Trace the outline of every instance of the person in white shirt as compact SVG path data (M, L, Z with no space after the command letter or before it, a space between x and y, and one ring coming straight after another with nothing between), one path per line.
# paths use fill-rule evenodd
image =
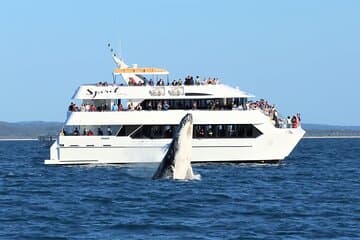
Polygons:
M290 116L288 116L286 121L287 125L287 128L291 128L292 126L292 124Z

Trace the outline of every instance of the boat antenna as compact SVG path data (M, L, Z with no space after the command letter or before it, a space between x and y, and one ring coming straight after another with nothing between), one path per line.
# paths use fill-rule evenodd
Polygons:
M122 59L123 55L122 42L120 39L119 43L120 47L119 45L120 51L119 53L121 57L121 60L124 60Z
M122 68L126 68L127 66L123 61L121 57L117 56L117 55L114 51L114 50L109 42L107 45L111 53L113 60L117 66L117 67Z
M116 57L116 53L114 53L114 49L112 48L110 43L107 44L107 45L112 56L113 56L115 55Z

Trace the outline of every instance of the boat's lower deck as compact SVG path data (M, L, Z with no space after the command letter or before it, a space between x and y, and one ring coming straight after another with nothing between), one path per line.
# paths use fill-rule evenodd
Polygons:
M51 147L49 160L45 160L45 164L111 164L134 163L153 163L160 162L167 151L167 147L172 139L137 139L113 137L87 136L60 136ZM305 132L300 128L296 129L280 129L276 132L271 134L265 134L257 138L251 139L244 138L222 139L192 139L192 162L273 162L279 161L287 157L302 137Z

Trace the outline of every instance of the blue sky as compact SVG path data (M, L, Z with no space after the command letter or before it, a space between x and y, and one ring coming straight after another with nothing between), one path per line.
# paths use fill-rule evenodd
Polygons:
M219 77L221 81L252 93L259 98L266 98L276 105L283 115L301 112L304 123L318 123L344 125L360 125L360 110L357 105L360 88L360 1L204 1L196 0L166 1L14 1L2 2L0 10L0 74L1 80L0 109L0 121L64 121L67 107L75 90L80 84L112 80L111 72L114 66L107 47L109 41L128 63L169 69L172 78L182 78L188 74Z

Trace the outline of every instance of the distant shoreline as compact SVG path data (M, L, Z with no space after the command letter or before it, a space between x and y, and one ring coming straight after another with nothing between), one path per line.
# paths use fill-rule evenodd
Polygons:
M4 122L0 121L0 141L18 141L55 140L59 134L59 130L64 126L64 122L45 122L41 121L29 122L18 122L14 123ZM302 126L306 133L304 138L324 139L342 139L346 138L351 139L355 139L360 138L360 126L337 126L317 124L309 124L303 123Z
M39 141L39 140L35 138L25 139L20 139L22 138L17 139L11 138L13 139L7 139L3 138L5 139L0 139L0 141Z

